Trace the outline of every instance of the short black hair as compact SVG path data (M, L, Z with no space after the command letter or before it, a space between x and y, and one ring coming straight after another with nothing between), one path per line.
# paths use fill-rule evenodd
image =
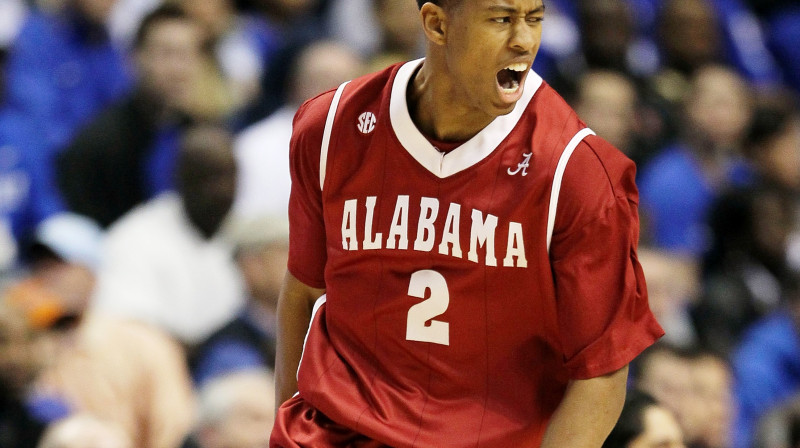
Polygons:
M438 6L442 7L446 6L449 2L451 0L417 0L418 7L421 9L422 6L426 3L431 3Z
M619 420L602 446L602 448L625 448L644 431L644 414L647 409L658 404L656 400L650 395L644 392L637 390L633 390L628 393Z
M141 22L134 38L133 44L133 48L137 49L141 48L153 27L162 22L175 20L176 21L191 21L192 19L184 9L175 4L165 3L146 15Z

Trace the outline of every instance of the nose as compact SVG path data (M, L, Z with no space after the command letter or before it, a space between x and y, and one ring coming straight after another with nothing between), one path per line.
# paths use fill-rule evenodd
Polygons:
M529 53L533 51L539 40L541 32L541 27L537 24L532 24L525 20L517 20L513 25L512 32L509 43L509 46L516 51L521 52Z

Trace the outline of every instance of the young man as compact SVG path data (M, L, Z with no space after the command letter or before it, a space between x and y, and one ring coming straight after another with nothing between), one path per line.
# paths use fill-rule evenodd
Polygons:
M623 404L628 362L663 333L648 309L644 280L636 256L638 225L633 164L603 140L593 136L561 98L530 69L540 42L544 5L541 0L420 0L420 17L428 40L427 57L355 80L306 103L297 113L291 148L292 189L289 269L279 303L277 402L281 404L271 442L272 447L432 447L599 447L614 425Z

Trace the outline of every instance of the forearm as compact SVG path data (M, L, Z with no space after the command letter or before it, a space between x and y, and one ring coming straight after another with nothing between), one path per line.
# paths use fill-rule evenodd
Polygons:
M615 425L618 419L624 403L628 370L628 366L605 376L584 380L575 380L568 385L564 398L554 414L543 439L542 448L570 447L575 448L599 448Z
M281 291L278 304L278 331L275 373L276 391L276 409L297 391L297 380L296 376L313 307L314 301L323 294L324 290L309 288L287 272Z

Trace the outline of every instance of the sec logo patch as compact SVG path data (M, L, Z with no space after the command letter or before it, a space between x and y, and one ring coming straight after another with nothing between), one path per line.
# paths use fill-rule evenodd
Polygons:
M377 120L375 115L370 112L364 112L359 116L358 121L358 130L364 134L369 134L374 130L375 126Z

